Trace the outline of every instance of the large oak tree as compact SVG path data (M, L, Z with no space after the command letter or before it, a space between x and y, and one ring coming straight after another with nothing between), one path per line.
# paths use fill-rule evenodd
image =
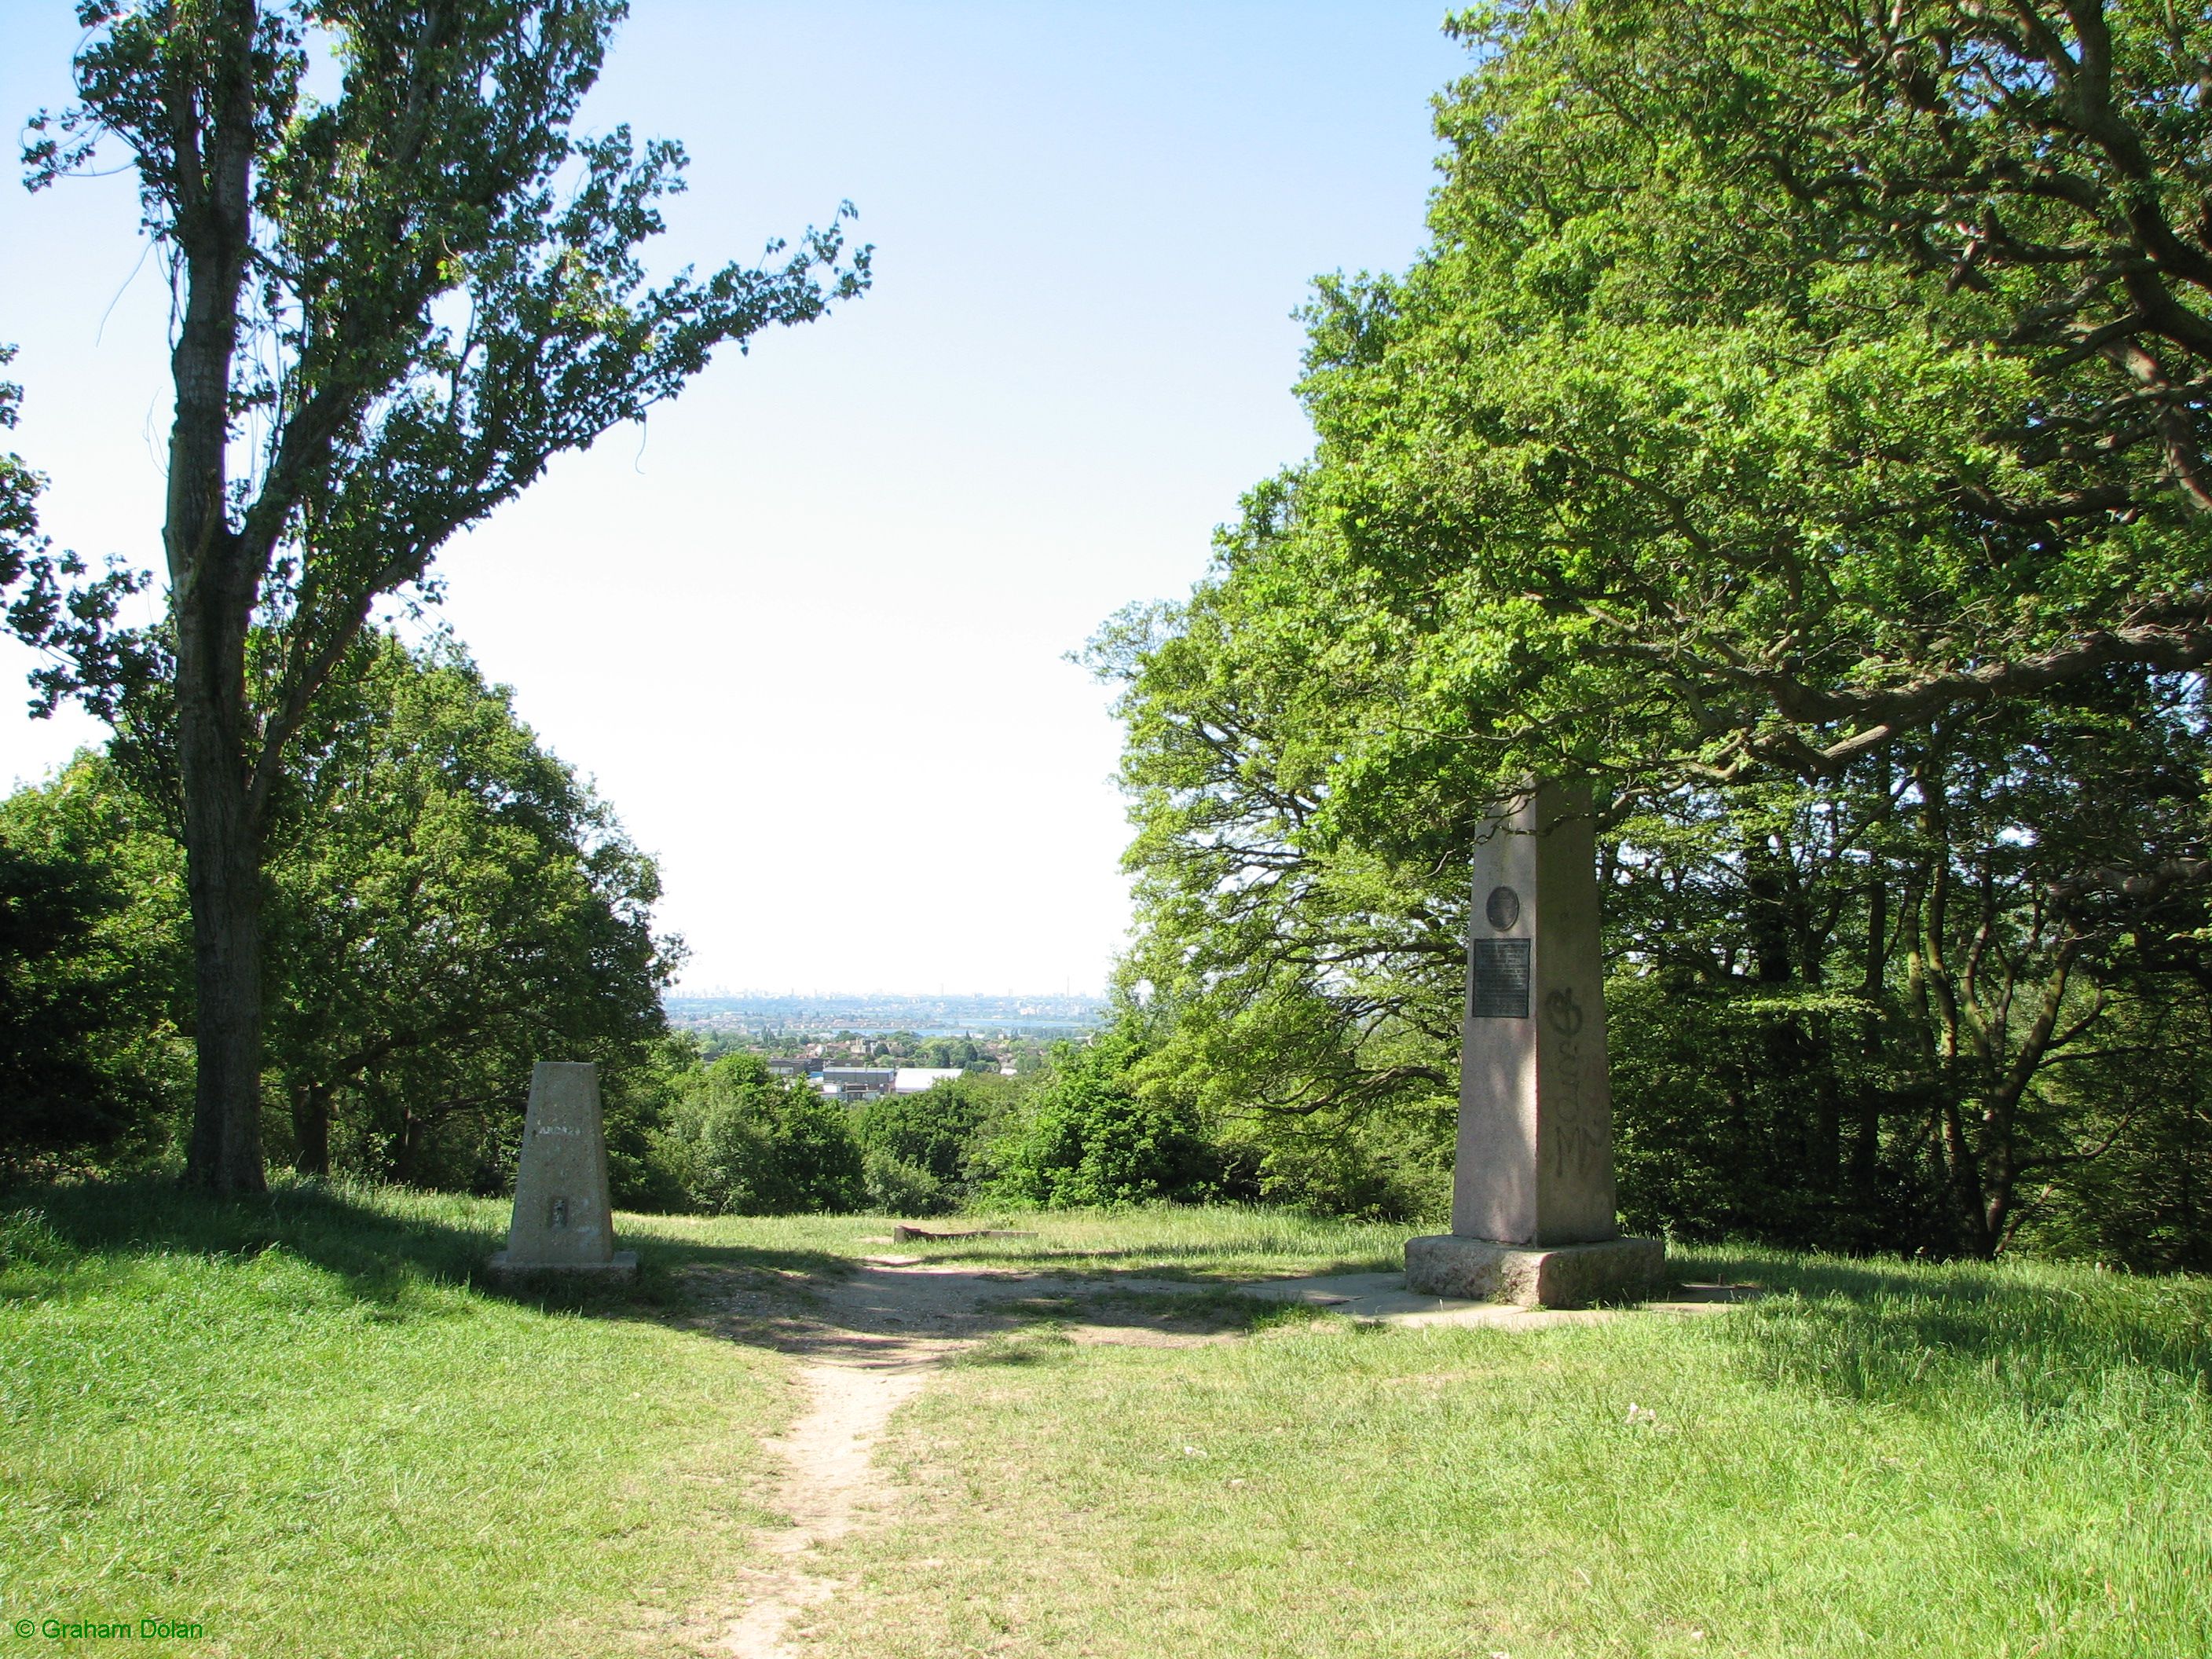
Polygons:
M136 636L114 624L127 573L70 591L67 563L36 556L16 625L63 659L43 680L47 697L75 693L112 718L164 727L181 791L196 956L198 1091L189 1176L219 1192L260 1187L264 851L289 749L381 596L422 586L439 547L528 485L556 453L581 447L678 392L720 345L813 317L866 285L866 251L848 256L836 224L767 259L649 284L637 250L663 227L657 204L679 185L684 155L673 143L577 136L572 126L624 7L608 0L85 0L76 107L33 123L27 159L34 188L88 164L106 143L126 149L140 179L145 229L168 262L176 295L167 515L167 626Z
M1316 464L1267 509L1304 534L1376 619L1334 653L1417 652L1419 711L1364 756L1408 781L1579 763L1648 781L1820 775L1943 715L2102 680L2116 670L2192 671L2212 662L2212 121L2202 88L2212 26L2188 12L2028 0L1827 5L1811 0L1528 0L1460 20L1482 61L1439 106L1448 152L1428 249L1405 275L1324 284L1304 389L1322 441Z
M1510 0L1456 20L1478 62L1437 106L1446 151L1428 246L1405 273L1323 283L1302 389L1320 441L1311 461L1255 489L1191 603L1125 617L1100 640L1101 666L1125 682L1144 934L1132 967L1180 1003L1190 1073L1291 1123L1439 1098L1449 1080L1463 857L1497 798L1532 771L1595 775L1650 884L1712 879L1759 933L1805 838L1772 825L1889 825L1833 859L1821 900L1872 940L1757 948L1682 951L1684 970L1768 1003L1854 982L1882 1013L1900 1110L1927 1131L1963 1248L1996 1249L2017 1218L2019 1183L2081 1151L2041 1068L2087 1041L2132 975L2161 975L2160 1006L2194 975L2208 831L2201 775L2139 758L2201 750L2202 674L2212 654L2212 176L2211 26L2201 12L2029 0ZM1650 965L1666 956L1614 906L1615 941Z

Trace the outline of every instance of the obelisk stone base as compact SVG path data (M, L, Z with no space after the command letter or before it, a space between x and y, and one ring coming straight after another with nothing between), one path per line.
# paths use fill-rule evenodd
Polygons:
M1451 1299L1506 1302L1526 1307L1571 1308L1596 1301L1634 1298L1656 1290L1664 1273L1664 1245L1659 1239L1621 1237L1594 1243L1546 1247L1509 1244L1454 1235L1413 1237L1406 1245L1407 1283L1411 1291Z
M529 1279L593 1283L626 1283L635 1279L638 1270L638 1255L632 1250L615 1251L606 1262L511 1262L509 1250L495 1252L489 1259L489 1272L493 1280L505 1284Z

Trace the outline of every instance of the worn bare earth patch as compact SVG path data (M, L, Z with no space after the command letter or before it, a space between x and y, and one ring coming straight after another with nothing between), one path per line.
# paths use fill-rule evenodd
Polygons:
M1265 1303L1401 1324L1469 1323L1517 1328L1614 1318L1614 1310L1558 1312L1449 1302L1406 1293L1401 1274L1379 1273L1270 1280L1233 1285L1128 1277L1103 1278L967 1267L890 1254L865 1260L845 1277L700 1267L691 1273L704 1326L735 1340L765 1343L796 1355L804 1402L790 1429L766 1445L782 1468L763 1504L788 1522L754 1535L760 1559L681 1620L681 1638L696 1652L744 1659L798 1659L810 1625L847 1587L823 1568L824 1547L896 1511L899 1492L874 1467L873 1454L896 1410L923 1389L933 1370L974 1346L1047 1321L1054 1334L1079 1344L1186 1346L1231 1340Z

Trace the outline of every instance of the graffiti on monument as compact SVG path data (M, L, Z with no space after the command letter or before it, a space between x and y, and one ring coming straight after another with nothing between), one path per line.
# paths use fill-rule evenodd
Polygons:
M1548 991L1544 1000L1545 1018L1555 1035L1550 1079L1555 1104L1560 1108L1550 1134L1555 1176L1588 1175L1605 1155L1603 1139L1589 1126L1587 1096L1590 1069L1583 1038L1587 1020L1585 1012L1573 988L1562 987Z

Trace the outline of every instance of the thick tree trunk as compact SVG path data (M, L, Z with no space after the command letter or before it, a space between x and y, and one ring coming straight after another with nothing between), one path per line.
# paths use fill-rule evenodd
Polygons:
M1844 1163L1841 1105L1831 1052L1830 1033L1825 1019L1817 1024L1808 1045L1819 1058L1813 1068L1815 1097L1813 1179L1817 1194L1829 1204L1832 1218L1842 1198Z
M177 402L171 434L165 531L175 657L178 759L184 802L188 890L194 935L198 1052L195 1121L188 1150L187 1180L219 1194L263 1191L260 1084L262 1034L260 823L250 787L244 651L260 574L230 526L227 449L233 437L232 378L251 233L250 204L257 90L252 56L258 13L252 0L228 0L209 22L218 56L204 96L178 96L170 106L177 193L176 238L185 256L185 299L171 360Z
M173 474L171 524L178 757L183 797L188 893L193 925L198 1042L195 1122L187 1159L187 1180L218 1194L262 1191L264 1187L260 1129L263 996L261 933L263 834L246 760L245 646L252 600L252 578L235 557L234 538L216 514L192 512ZM180 367L177 453L187 453L187 376ZM180 561L173 551L180 522L190 526L198 557Z
M1889 927L1889 890L1887 879L1878 871L1873 877L1868 897L1865 968L1861 993L1869 1010L1860 1025L1859 1052L1863 1069L1857 1085L1856 1130L1850 1155L1850 1178L1852 1206L1856 1216L1871 1218L1877 1212L1882 1103L1872 1080L1882 1059L1884 1036L1881 1010L1887 985ZM1883 783L1886 792L1889 782L1885 766Z
M188 714L180 718L180 754L185 802L187 874L195 957L197 1063L195 1115L186 1173L191 1183L223 1195L264 1189L260 1117L263 1034L260 837L252 821L234 747ZM180 683L180 703L188 710L196 701Z

